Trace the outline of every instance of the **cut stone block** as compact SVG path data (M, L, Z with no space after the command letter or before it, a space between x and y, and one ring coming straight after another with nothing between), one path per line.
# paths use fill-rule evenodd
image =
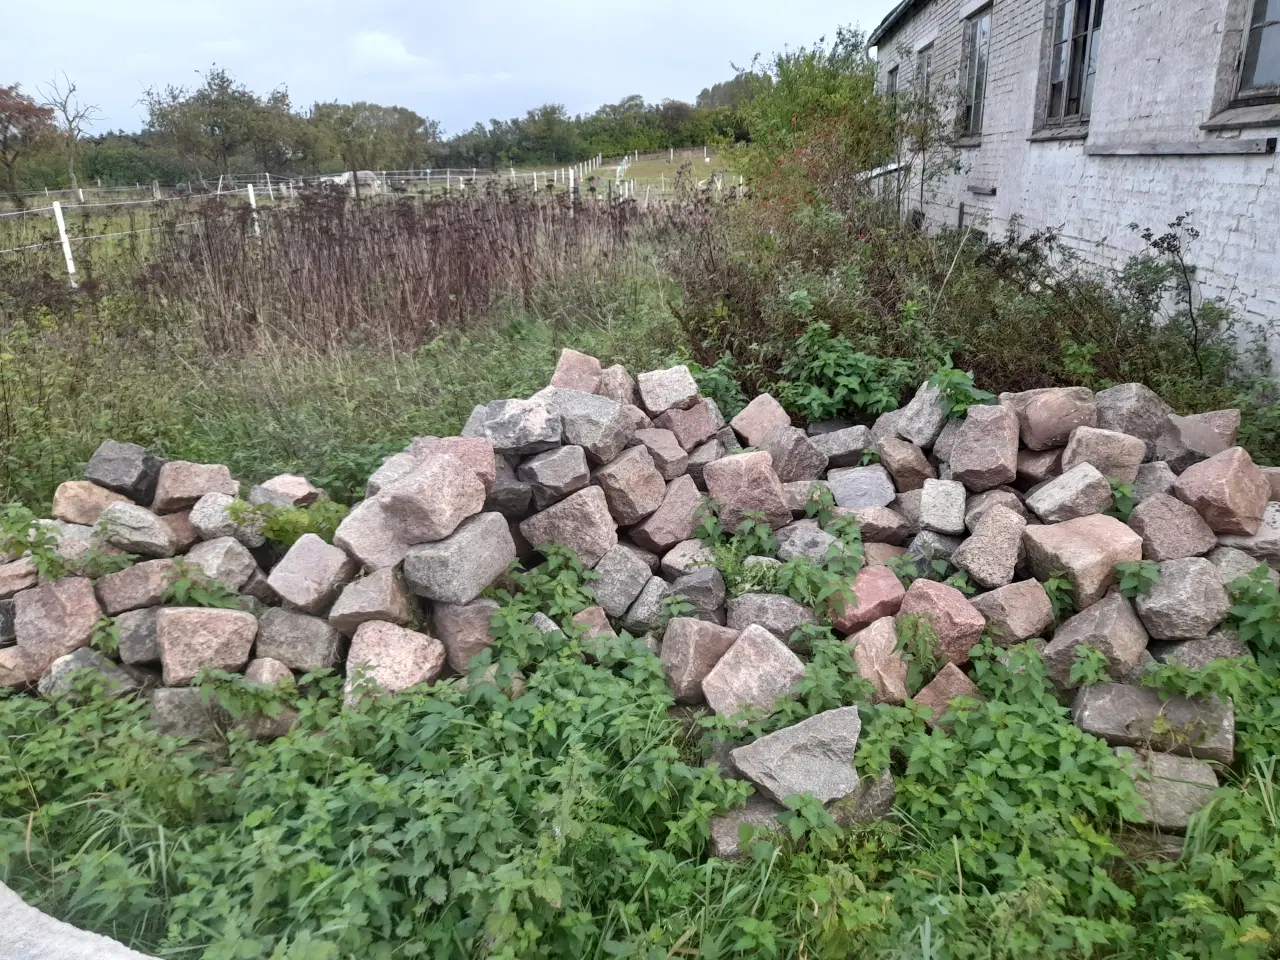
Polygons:
M969 497L966 502L965 515L965 526L970 531L975 530L983 515L992 507L998 505L1007 509L1028 520L1028 512L1018 494L1008 487L989 490Z
M846 643L853 647L853 656L859 675L874 685L876 702L902 704L907 696L908 666L897 651L896 621L893 616L885 616L848 637Z
M491 441L484 437L419 437L414 440L405 452L415 458L419 464L442 456L452 457L474 473L488 492L496 479L496 455Z
M986 589L992 589L1012 583L1021 549L1022 533L1026 526L1026 518L997 504L984 513L972 535L952 554L951 563L969 574L975 583Z
M169 461L160 466L152 508L158 514L171 513L193 507L197 501L207 493L222 493L232 497L239 496L239 483L233 479L227 466L218 464L200 464L183 461Z
M931 531L925 530L916 535L911 541L905 554L907 558L919 568L924 568L939 560L950 561L956 550L960 548L963 541L958 537L953 537Z
M418 465L418 458L406 452L401 452L384 458L381 464L369 478L366 484L366 497L372 498L392 483L414 471Z
M432 543L417 545L409 550L404 560L404 576L406 583L415 594L443 603L466 604L474 600L516 560L516 549L506 519L496 513L482 513L463 522L449 538Z
M1073 431L1063 454L1061 469L1065 472L1082 463L1089 463L1105 476L1126 483L1132 483L1136 480L1139 467L1146 456L1146 444L1142 439L1119 432L1083 426Z
M1206 557L1213 563L1218 570L1220 579L1224 586L1228 586L1238 578L1250 576L1261 564L1265 566L1264 562L1236 548L1219 546ZM1280 587L1280 573L1273 569L1267 568L1267 580Z
M28 556L8 563L0 565L0 598L8 599L36 585L39 579L38 572L34 563Z
M480 598L466 604L436 603L432 609L432 632L444 645L449 666L459 674L467 674L471 659L482 651L492 646L494 641L491 628L493 614L499 610L499 603L487 598Z
M623 365L616 364L601 371L600 382L596 392L603 396L625 405L639 405L639 396L635 380Z
M1035 577L1043 582L1059 571L1064 572L1074 587L1077 606L1082 610L1099 601L1116 582L1115 565L1121 562L1133 562L1141 559L1142 542L1140 537L1119 520L1105 515L1096 514L1060 523L1041 526L1029 525L1023 532L1023 546L1028 563Z
M277 608L270 608L260 617L256 648L257 656L271 659L282 664L288 669L303 672L334 667L339 663L342 639L338 632L331 624L320 618Z
M998 646L1005 647L1014 645L1033 638L1043 637L1053 622L1052 605L1040 581L1031 579L1010 584L972 598L970 602L987 621L988 630L992 633Z
M806 624L814 622L813 612L807 607L788 597L779 594L745 593L729 600L727 604L727 626L741 631L754 624L762 627L770 633L785 640L796 630Z
M622 617L652 576L650 569L633 551L619 543L606 552L594 568L598 578L591 585L597 601L609 616Z
M316 503L325 493L313 484L304 476L292 474L281 474L267 480L254 489L280 497L291 505L303 507Z
M689 454L687 469L688 474L701 491L706 489L704 470L708 464L727 455L728 451L722 441L717 438L703 444Z
M197 571L207 580L216 581L232 591L241 591L258 570L256 560L243 544L231 537L201 542L191 549L185 559L187 566Z
M95 626L103 615L95 595L92 582L86 578L66 578L22 591L14 597L14 629L17 645L29 659L37 679L56 659L88 645Z
M845 427L834 431L811 435L810 440L814 447L828 458L828 468L852 467L860 465L865 451L873 446L870 430L864 426L858 425Z
M1214 430L1226 445L1231 446L1236 444L1238 432L1242 421L1241 411L1235 408L1231 408L1189 415L1186 419L1205 424Z
M1200 670L1215 660L1254 659L1248 646L1240 641L1237 631L1222 628L1213 631L1204 639L1181 641L1158 641L1150 646L1150 652L1157 662L1179 664L1193 670Z
M207 608L170 607L161 609L157 617L157 640L160 650L164 681L167 686L189 685L205 668L237 673L247 665L258 630L258 621L253 615L242 611Z
M1134 503L1140 503L1157 495L1171 493L1177 477L1170 468L1168 464L1162 461L1157 461L1142 464L1139 468L1134 484Z
M386 486L378 496L382 503L382 512L394 528L399 539L411 544L438 541L452 534L463 521L481 511L486 498L484 485L474 471L453 456L440 454L423 459L415 469Z
M130 553L153 558L172 557L177 549L171 529L155 514L143 507L124 501L111 504L104 508L99 520L97 534L104 543Z
M1022 489L1028 489L1059 475L1062 471L1062 462L1063 448L1054 448L1046 451L1019 450L1017 461L1017 474L1016 481Z
M146 452L144 448L136 444L106 440L97 449L84 470L84 478L100 486L121 494L138 503L148 504L153 501L159 474L163 461Z
M1138 753L1127 747L1116 747L1115 754L1130 763L1129 770L1140 799L1139 808L1146 822L1157 829L1179 833L1185 832L1193 815L1205 808L1214 798L1218 783L1213 768L1207 763L1162 753Z
M914 533L913 525L897 512L887 507L870 507L850 511L859 526L864 543L881 543L899 546L904 545ZM844 512L845 508L836 508L838 516Z
M636 431L634 439L646 448L663 479L669 482L686 473L689 463L689 456L680 445L672 431L664 429L643 429Z
M632 440L636 426L626 406L605 397L574 390L547 388L530 399L542 402L561 419L563 443L581 446L592 463L603 464L614 460Z
M1110 683L1081 687L1075 698L1072 709L1073 720L1077 727L1103 739L1113 746L1129 746L1228 764L1234 759L1234 708L1215 697L1187 697L1174 694L1165 701L1155 689Z
M1167 494L1157 494L1140 502L1133 510L1128 522L1129 526L1143 538L1143 558L1157 562L1203 555L1217 547L1217 538L1213 531L1194 508Z
M1231 535L1219 535L1219 545L1239 549L1259 561L1268 563L1274 568L1280 568L1280 503L1273 502L1268 505L1256 534L1251 536Z
M1057 628L1053 640L1044 651L1043 655L1047 673L1059 688L1068 689L1074 686L1070 681L1070 673L1082 646L1091 646L1106 658L1108 672L1113 679L1121 679L1140 663L1148 644L1148 634L1128 600L1113 589L1104 599L1073 616Z
M784 562L796 557L805 557L820 565L824 563L829 549L841 547L841 542L835 537L823 531L816 519L795 521L778 531L776 536L778 544L778 558Z
M661 658L667 678L677 702L685 704L697 704L703 701L702 682L738 638L740 631L700 619L677 617L669 621L663 638Z
M767 433L759 445L761 450L770 454L774 471L783 483L815 480L827 469L827 458L812 442L803 430L789 425L776 427Z
M778 402L769 393L763 393L754 398L749 404L730 421L730 426L748 447L758 447L770 431L779 426L789 426L791 422L790 417Z
M139 563L128 568L100 577L96 583L96 591L103 610L109 616L114 616L129 610L160 605L163 600L165 592L175 577L175 565L171 559L158 559Z
M723 425L723 420L713 402L703 397L686 409L670 409L654 419L654 426L670 431L684 450L690 452L713 437Z
M628 449L615 460L595 472L593 479L603 491L611 514L619 525L628 526L639 522L659 508L666 494L666 485L645 446L636 446Z
M971 649L981 638L985 625L985 619L960 591L948 585L918 578L906 592L899 610L898 619L913 617L931 626L937 637L940 656L948 662L963 665L969 661Z
M1179 640L1204 639L1225 617L1231 606L1216 567L1206 558L1192 557L1161 562L1159 579L1146 594L1140 594L1136 600L1138 613L1151 636L1159 640Z
M685 409L693 405L699 398L699 390L687 366L679 365L665 369L641 373L636 379L642 406L647 414L655 418L670 409Z
M115 617L117 637L118 655L123 663L134 665L157 663L160 659L160 650L157 635L157 621L160 608L151 607L124 612Z
M694 529L696 513L702 501L702 497L692 479L687 476L681 476L667 484L665 495L659 508L650 516L630 531L631 539L642 548L661 554L690 537Z
M590 471L584 449L578 446L563 446L536 455L522 463L518 469L517 477L531 484L535 508L542 510L572 493L587 486L590 480Z
M347 661L347 679L344 689L347 706L356 706L362 694L395 694L414 687L435 682L443 672L447 652L440 640L393 624L377 621L369 621L360 625L353 638Z
M1164 431L1157 440L1154 459L1167 462L1175 474L1180 474L1193 465L1225 451L1229 446L1210 425L1183 416L1169 415Z
M827 479L837 504L842 507L857 509L876 506L883 507L892 503L897 495L892 479L884 466L877 465L836 469L829 472Z
M1097 426L1102 429L1120 432L1143 440L1148 460L1155 455L1157 441L1167 428L1169 415L1174 411L1149 388L1139 383L1124 383L1095 393L1098 418Z
M517 478L516 471L506 457L495 457L495 478L486 498L484 512L499 512L511 520L518 521L528 516L532 509L533 487L531 483Z
M569 496L564 500L522 522L518 529L534 548L552 544L558 544L572 550L585 566L592 567L618 542L616 525L610 511L605 491L597 486L590 486Z
M709 495L719 506L719 520L726 531L733 532L750 513L760 513L775 530L791 522L791 511L784 497L781 482L773 469L771 456L764 451L728 456L707 465L704 474Z
M53 497L51 516L55 519L70 523L93 526L109 504L119 502L129 502L128 497L88 481L66 481L58 486Z
M929 462L920 448L906 441L894 437L878 442L876 447L881 463L889 473L898 492L922 488L926 480L937 478L937 473Z
M894 428L898 436L922 448L930 449L941 432L950 414L950 404L939 389L926 381L920 385L912 399L902 410Z
M951 536L964 535L967 492L963 484L956 481L938 480L926 480L923 486L920 504L920 524L922 529Z
M550 383L553 387L574 389L590 393L596 393L601 383L602 370L600 361L594 357L565 347L560 354Z
M883 618L891 618L899 612L906 591L897 576L886 566L867 566L857 573L852 586L856 605L839 610L833 610L831 620L833 628L840 633L849 634L855 633Z
M266 541L262 531L266 519L260 514L249 511L238 521L232 518L232 506L239 502L243 509L243 502L222 493L210 493L200 498L190 511L189 520L202 539L209 540L232 536L250 548L262 547Z
M748 710L770 713L779 698L787 695L804 674L804 664L782 641L761 626L753 624L742 631L737 640L704 679L702 685L704 697L713 711L721 716L732 717Z
M912 698L917 703L929 709L932 715L925 719L929 726L935 728L943 725L942 720L954 702L962 698L981 702L985 700L976 686L954 663L946 663L936 676Z
M371 620L382 620L406 627L414 618L413 602L400 577L392 568L383 568L346 585L330 610L328 618L330 626L345 636L351 636L361 623Z
M125 672L97 651L85 646L55 660L40 679L38 685L38 693L47 699L60 699L74 693L77 684L84 673L94 674L105 696L114 697L134 692L139 688L137 682Z
M357 565L342 549L331 545L315 534L307 533L298 539L268 576L268 583L283 600L305 613L319 614L325 612L337 597L342 587L352 579L357 571Z
M661 558L661 568L663 575L673 579L683 575L698 567L714 565L714 552L702 540L690 539L677 544Z
M1106 477L1090 464L1081 463L1027 496L1026 507L1046 523L1057 523L1101 513L1112 505L1111 487Z
M1179 477L1173 490L1175 496L1196 509L1216 533L1248 536L1257 533L1270 498L1270 484L1243 447L1234 447L1187 468Z
M548 405L538 400L507 399L488 405L483 431L485 436L492 442L495 454L515 456L528 456L559 446L562 438L562 423L560 415L552 411Z
M858 708L853 706L827 710L733 750L730 755L737 769L764 794L782 803L791 796L809 794L823 803L842 798L858 789L859 778L853 763L861 728Z
M635 636L640 636L659 627L666 615L664 602L671 592L671 585L661 578L656 576L650 578L622 619L622 628Z
M953 443L950 456L952 479L963 484L969 490L978 493L1013 482L1017 476L1019 466L1018 445L1020 428L1016 414L1002 406L979 405L970 407Z
M743 849L740 826L749 825L757 834L782 833L784 829L779 818L785 808L761 795L754 794L747 799L745 806L734 808L725 814L713 817L710 822L712 856L725 860L738 860L746 857L750 850Z
M713 567L703 567L695 570L679 578L671 584L670 595L682 597L695 608L694 616L719 622L724 621L724 606L726 594L725 582L719 570Z
M1002 405L1010 405L1018 416L1023 444L1030 449L1039 451L1064 446L1075 429L1081 426L1097 427L1097 408L1092 391L1084 387L1041 388L1018 394L1002 394L999 399Z

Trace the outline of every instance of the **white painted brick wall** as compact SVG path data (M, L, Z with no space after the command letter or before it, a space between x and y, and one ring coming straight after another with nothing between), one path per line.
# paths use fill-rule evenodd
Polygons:
M1114 265L1142 249L1142 241L1127 226L1134 222L1162 231L1173 218L1188 211L1201 236L1190 251L1203 297L1224 299L1248 321L1272 330L1271 355L1280 370L1280 174L1277 155L1183 156L1085 156L1084 141L1032 141L1043 40L1049 26L1046 0L994 0L989 75L981 146L958 150L963 170L939 183L926 198L925 215L934 226L956 226L959 204L964 202L966 222L985 225L992 234L1004 233L1011 217L1018 216L1026 229L1058 227L1065 242L1091 262ZM1208 133L1199 126L1213 114L1215 77L1221 63L1235 52L1223 38L1230 0L1107 0L1088 144L1139 144L1198 141L1218 137L1266 138L1280 135L1280 127ZM914 77L916 48L934 41L934 89L956 90L961 80L962 19L977 8L973 0L934 0L881 39L878 51L881 75L898 63L904 84ZM973 193L969 187L998 189L995 197Z

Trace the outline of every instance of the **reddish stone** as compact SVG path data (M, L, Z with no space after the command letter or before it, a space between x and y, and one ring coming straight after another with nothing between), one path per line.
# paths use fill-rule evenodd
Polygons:
M669 483L662 504L659 509L630 532L631 539L642 548L661 554L690 537L695 524L695 515L702 498L693 480L686 475L677 478Z
M790 417L778 402L769 393L763 393L754 399L730 421L730 426L748 447L757 447L774 427L791 425Z
M38 665L40 675L57 659L87 645L96 625L103 615L95 595L92 582L85 578L67 578L22 591L14 599L14 628L17 644L30 659L33 666Z
M1271 484L1243 447L1233 447L1187 468L1178 479L1173 488L1174 496L1195 508L1216 533L1252 536L1257 533L1271 495Z
M970 491L980 492L1012 482L1017 475L1019 426L1016 415L1002 406L979 405L970 407L952 447L950 461L953 480L960 482Z
M997 646L1005 647L1015 645L1031 638L1042 637L1053 622L1052 604L1040 581L1031 579L1010 584L974 597L970 602L984 617Z
M295 506L308 506L316 502L322 496L323 491L311 483L306 477L292 474L282 474L271 478L259 485L265 490L290 500Z
M444 646L438 639L392 624L379 621L367 621L358 627L353 638L347 661L346 702L351 707L358 703L357 679L372 686L363 688L365 692L377 694L394 694L418 685L431 683L438 679L444 668L446 653Z
M773 528L777 529L791 522L792 515L783 493L782 485L772 466L772 457L767 453L758 451L725 457L708 464L704 471L704 477L710 497L719 505L719 518L725 530L733 532L745 518L747 513L761 513Z
M875 621L863 629L847 638L846 643L853 647L853 654L859 675L874 685L876 702L902 704L907 696L908 666L897 651L896 621L891 615Z
M938 673L931 682L919 691L913 699L917 703L931 710L931 716L925 718L930 727L938 727L941 719L946 713L952 702L962 697L978 701L985 700L976 686L954 663L947 663Z
M899 493L922 488L926 479L937 479L937 473L920 448L912 443L896 438L887 438L875 444L881 463L888 471Z
M192 507L205 494L215 492L235 497L239 495L239 483L232 478L229 469L223 464L200 464L183 461L168 461L160 469L152 510L157 514L172 513Z
M561 353L549 385L553 387L579 390L588 393L596 393L601 383L602 366L597 358L565 347Z
M906 591L896 575L887 566L868 566L861 570L854 579L853 588L856 603L853 607L832 613L832 625L837 631L847 634L853 633L880 619L894 616L901 607Z
M666 496L666 484L645 446L630 447L610 463L594 472L593 479L603 491L610 513L619 525L626 526L637 523L658 509Z
M685 409L675 408L668 410L655 418L654 423L657 428L669 430L675 437L680 445L686 452L690 452L713 436L722 424L718 420L711 402L704 398Z
M486 493L492 488L496 478L496 457L492 442L488 437L428 437L415 439L406 452L420 461L443 455L453 457L473 472L484 486Z
M1000 397L1001 404L1011 405L1018 417L1023 445L1032 450L1041 451L1065 445L1074 429L1080 426L1097 426L1097 408L1092 391L1083 387L1065 387L1040 389L1018 394L1005 394Z
M131 502L127 497L87 481L68 481L59 485L54 494L51 515L55 519L70 523L92 526L96 524L103 510L113 502Z
M904 594L897 618L916 617L930 625L937 636L940 656L951 663L962 664L969 662L971 648L980 640L985 626L985 619L957 588L944 584L918 578Z
M703 693L711 709L721 716L732 717L746 710L771 712L777 700L788 693L804 675L805 667L798 657L779 639L759 625L753 624L744 629L737 640L705 678L702 684Z
M204 668L235 672L245 668L258 631L258 621L253 615L243 611L222 609L170 607L161 609L157 616L156 627L165 685L180 686L190 684Z
M687 704L701 703L703 699L702 682L739 637L740 631L703 620L677 616L670 621L664 634L661 655L664 670L677 702Z
M1115 567L1117 563L1142 560L1142 538L1117 519L1100 513L1059 523L1047 525L1029 525L1023 532L1023 545L1028 563L1037 580L1046 581L1056 572L1064 572L1074 587L1077 606L1081 610L1099 601L1116 582Z
M1083 426L1073 431L1070 439L1063 453L1061 466L1064 473L1081 463L1089 463L1106 477L1131 484L1136 480L1139 468L1146 456L1146 443L1142 439L1119 432Z

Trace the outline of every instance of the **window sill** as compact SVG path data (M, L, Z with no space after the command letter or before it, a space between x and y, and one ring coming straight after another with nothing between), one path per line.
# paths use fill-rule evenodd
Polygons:
M982 143L982 137L980 133L976 135L968 135L956 138L952 143L952 146L958 148L973 148L980 147Z
M1033 133L1026 139L1030 142L1044 142L1082 140L1087 139L1089 131L1088 124L1076 125L1045 127Z
M1243 105L1233 106L1219 112L1201 125L1201 129L1208 131L1280 126L1280 103L1269 103L1267 104Z

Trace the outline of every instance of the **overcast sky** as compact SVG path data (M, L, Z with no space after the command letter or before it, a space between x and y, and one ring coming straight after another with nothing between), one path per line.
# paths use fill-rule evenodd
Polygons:
M195 85L198 73L216 62L259 93L286 85L297 107L328 100L365 100L405 106L441 122L450 134L491 118L507 119L543 102L561 102L574 114L637 92L651 102L673 97L691 101L703 87L732 75L732 64L747 66L753 55L809 43L847 23L871 30L895 0L724 0L715 3L660 0L631 4L569 0L371 0L340 3L327 0L57 0L53 3L6 0L5 26L0 33L0 86L18 81L28 93L64 70L86 98L102 107L97 129L138 129L144 116L137 102L147 86Z

